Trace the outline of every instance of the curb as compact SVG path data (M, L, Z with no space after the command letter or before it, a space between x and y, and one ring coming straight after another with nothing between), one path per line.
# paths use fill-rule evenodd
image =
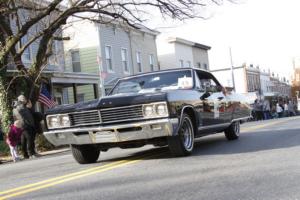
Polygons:
M49 156L57 154L66 152L70 151L70 148L66 147L68 148L64 148L55 150L40 152L38 154L42 157ZM11 156L7 156L3 157L0 157L0 164L14 163L13 162L11 158Z

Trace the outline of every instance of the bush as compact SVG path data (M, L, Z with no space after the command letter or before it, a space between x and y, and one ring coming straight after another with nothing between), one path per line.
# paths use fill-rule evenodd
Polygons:
M9 153L10 151L8 146L5 141L1 140L3 141L0 141L0 156L5 156L9 155Z

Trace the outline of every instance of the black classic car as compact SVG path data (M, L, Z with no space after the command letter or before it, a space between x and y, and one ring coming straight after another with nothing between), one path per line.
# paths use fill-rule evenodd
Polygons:
M228 93L213 75L207 71L191 68L182 68L141 74L120 79L113 88L109 95L92 101L79 103L73 105L61 106L48 110L46 114L47 130L44 134L53 145L61 145L70 144L73 156L78 163L92 163L97 161L100 153L114 147L126 148L139 147L148 144L152 144L156 146L168 146L172 154L176 156L183 156L191 154L193 150L195 138L215 133L224 132L227 140L238 140L241 122L250 116L249 106L244 102L241 95Z

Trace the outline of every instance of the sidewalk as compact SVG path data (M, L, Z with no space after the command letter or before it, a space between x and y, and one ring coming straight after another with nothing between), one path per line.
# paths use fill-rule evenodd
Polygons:
M40 156L41 157L53 155L66 152L71 150L70 149L69 147L68 147L63 148L49 151L40 152L38 153ZM6 156L4 157L0 157L0 164L11 163L9 162L13 163L11 156ZM23 160L19 161L19 162L23 162L21 161ZM36 159L38 159L37 157Z

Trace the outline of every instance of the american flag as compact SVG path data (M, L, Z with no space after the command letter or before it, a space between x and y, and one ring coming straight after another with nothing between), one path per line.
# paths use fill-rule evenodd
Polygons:
M55 106L56 104L56 102L52 99L50 94L45 85L43 83L38 100L40 102L44 104L49 108L51 108Z

